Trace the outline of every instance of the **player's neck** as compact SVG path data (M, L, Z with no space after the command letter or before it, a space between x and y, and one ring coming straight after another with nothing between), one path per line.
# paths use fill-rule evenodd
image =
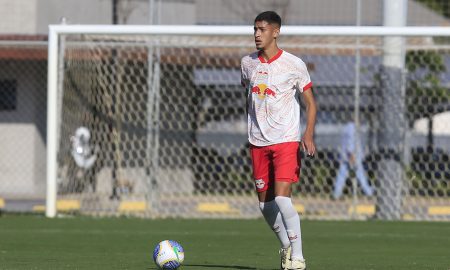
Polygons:
M268 61L278 54L279 50L280 50L277 45L275 45L266 49L262 49L259 53L261 57L262 57L267 61Z

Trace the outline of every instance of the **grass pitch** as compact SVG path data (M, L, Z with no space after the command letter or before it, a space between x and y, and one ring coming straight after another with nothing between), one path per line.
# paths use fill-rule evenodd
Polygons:
M182 270L258 269L263 270L279 270L278 241L262 219L254 220L151 220L128 218L99 218L77 217L49 219L39 216L2 215L0 219L0 269L109 269L156 269L152 259L153 248L160 240L171 239L178 241L185 248L185 260ZM304 251L309 270L318 270L415 269L427 269L450 270L450 224L434 222L382 222L378 221L360 222L311 221L305 220L302 224Z

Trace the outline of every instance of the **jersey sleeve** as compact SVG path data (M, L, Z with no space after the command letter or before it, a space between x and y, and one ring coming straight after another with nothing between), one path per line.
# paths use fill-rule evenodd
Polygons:
M306 65L303 61L300 60L297 64L296 66L297 70L296 75L297 76L296 81L296 85L300 92L303 92L309 90L312 86L312 82L308 71Z

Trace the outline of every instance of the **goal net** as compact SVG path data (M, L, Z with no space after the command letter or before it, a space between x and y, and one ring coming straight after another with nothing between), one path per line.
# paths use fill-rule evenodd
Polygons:
M246 91L240 84L240 59L255 50L251 27L153 27L52 26L49 43L48 181L47 216L53 216L61 211L97 215L134 215L148 217L259 217L247 140ZM318 107L316 134L317 155L313 158L302 157L301 181L293 187L293 200L296 208L305 218L326 219L363 219L367 218L429 220L450 218L449 120L441 120L449 110L449 35L450 31L435 33L431 29L415 28L411 29L331 27L284 27L279 42L281 48L303 59L309 70ZM302 123L306 123L302 105Z

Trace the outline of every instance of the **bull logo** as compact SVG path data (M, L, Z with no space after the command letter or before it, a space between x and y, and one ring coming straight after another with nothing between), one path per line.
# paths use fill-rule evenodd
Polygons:
M258 98L263 99L267 96L271 96L275 97L276 95L275 91L274 91L269 88L268 88L266 84L258 84L251 89L252 93L254 93L258 95Z
M264 181L262 180L264 179L256 179L255 181L255 185L257 189L263 189L265 185Z

